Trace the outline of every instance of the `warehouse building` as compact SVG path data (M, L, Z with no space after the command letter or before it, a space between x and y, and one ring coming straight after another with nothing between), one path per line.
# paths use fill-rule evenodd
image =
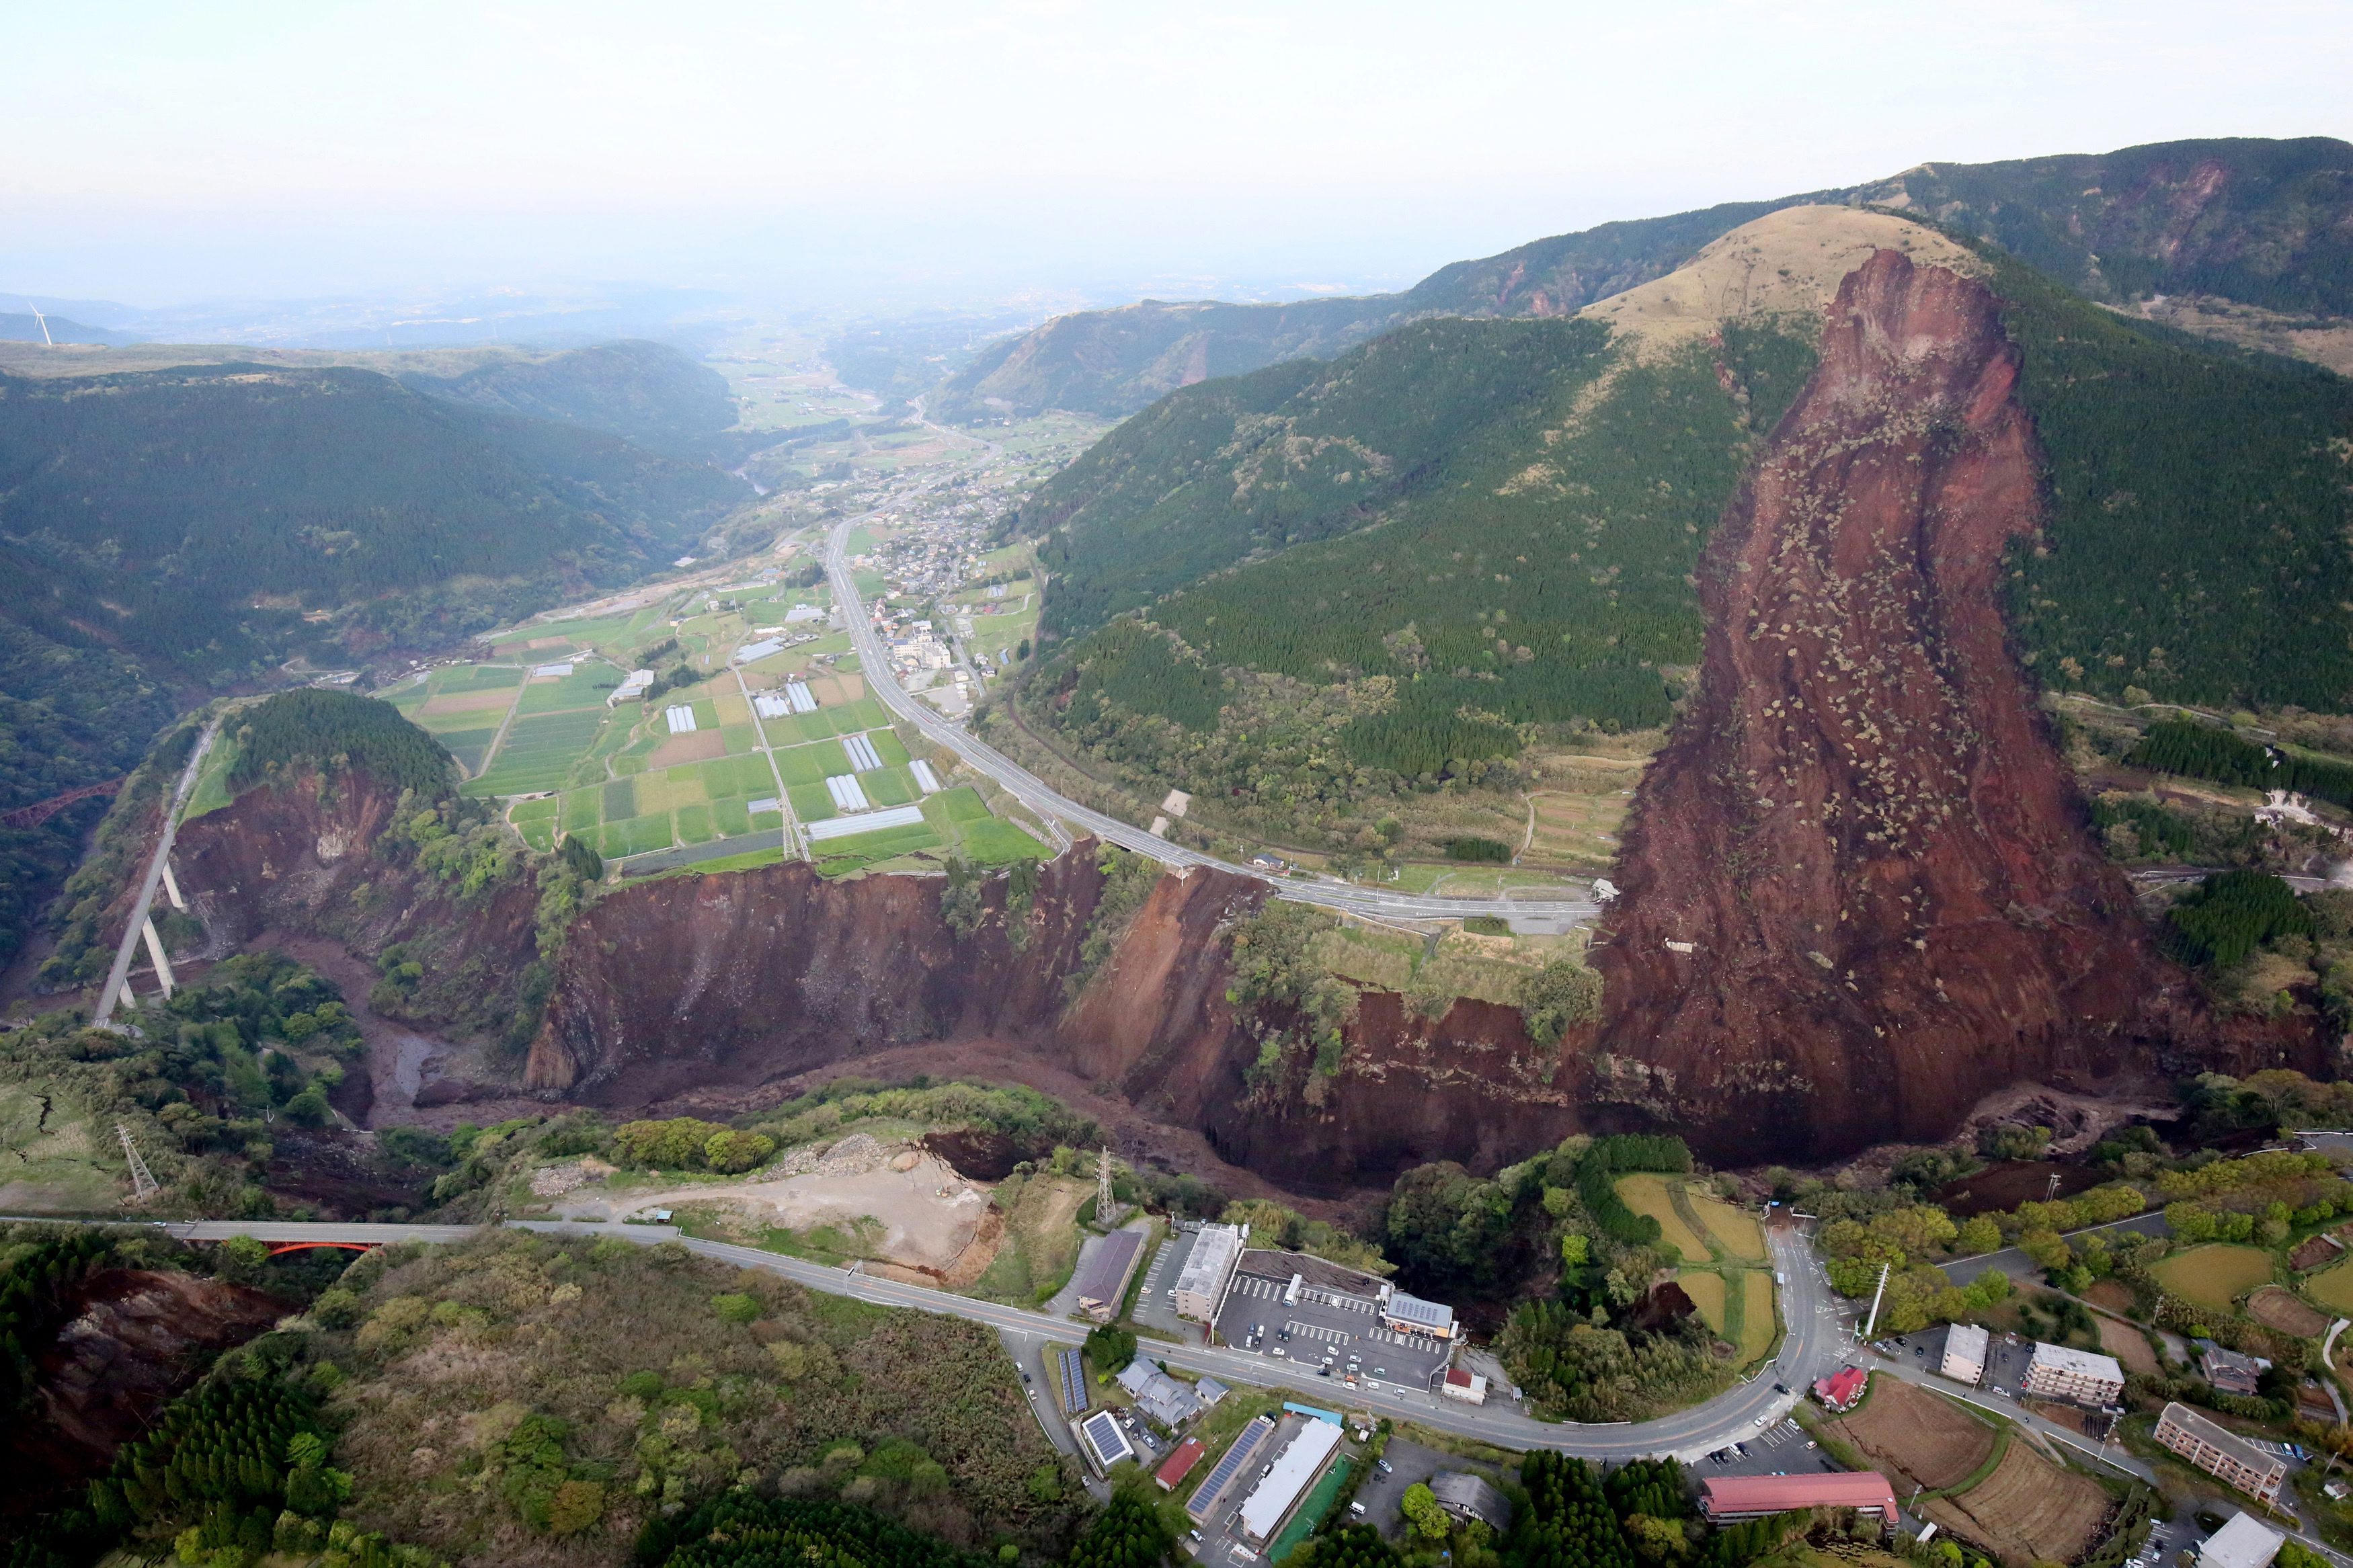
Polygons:
M1242 1252L1243 1235L1240 1226L1206 1224L1200 1227L1175 1286L1175 1307L1178 1316L1204 1323L1214 1321L1227 1289L1234 1276Z
M2199 1554L2198 1568L2267 1568L2278 1555L2286 1539L2283 1533L2266 1527L2242 1511L2235 1515L2202 1544Z
M1943 1376L1974 1386L1982 1381L1989 1354L1989 1336L1986 1328L1956 1322L1947 1331L1940 1368Z
M1767 1476L1712 1479L1703 1482L1702 1510L1712 1522L1754 1519L1788 1511L1819 1508L1851 1509L1890 1523L1896 1518L1896 1506L1890 1482L1877 1471L1791 1476Z
M1140 1258L1144 1236L1140 1231L1124 1229L1109 1232L1091 1247L1077 1282L1077 1300L1081 1315L1100 1322L1113 1321L1124 1302L1126 1288Z
M1221 1509L1264 1449L1276 1428L1273 1419L1261 1414L1248 1424L1198 1489L1187 1507L1187 1515L1198 1523L1205 1522Z
M2286 1468L2284 1458L2257 1448L2200 1414L2177 1403L2167 1404L2152 1434L2158 1443L2187 1459L2190 1464L2263 1503L2275 1501L2284 1483Z
M1323 1469L1343 1438L1341 1426L1319 1420L1308 1420L1273 1462L1271 1468L1244 1500L1238 1517L1244 1539L1260 1545L1271 1537Z
M2099 1409L2116 1404L2123 1394L2124 1374L2120 1364L2114 1357L2038 1342L2021 1386L2029 1395L2069 1401Z

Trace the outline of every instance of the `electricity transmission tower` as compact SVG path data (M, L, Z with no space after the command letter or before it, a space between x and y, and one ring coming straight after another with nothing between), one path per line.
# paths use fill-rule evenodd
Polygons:
M1102 1151L1099 1159L1099 1177L1096 1213L1103 1223L1108 1225L1114 1211L1110 1155L1106 1145Z
M134 1185L135 1202L144 1203L160 1190L160 1185L152 1174L126 1125L118 1122L117 1129Z

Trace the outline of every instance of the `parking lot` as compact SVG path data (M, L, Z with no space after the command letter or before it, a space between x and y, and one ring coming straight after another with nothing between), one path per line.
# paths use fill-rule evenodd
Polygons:
M1288 1283L1243 1274L1235 1279L1216 1324L1220 1341L1232 1347L1325 1368L1335 1382L1346 1382L1352 1370L1366 1388L1402 1387L1427 1391L1435 1374L1448 1363L1448 1342L1420 1335L1400 1334L1381 1326L1372 1300L1312 1288L1303 1288L1295 1302L1284 1303Z
M1424 1483L1440 1470L1469 1470L1495 1479L1489 1467L1475 1465L1393 1436L1383 1449L1383 1462L1389 1468L1385 1471L1377 1468L1366 1478L1356 1497L1366 1511L1355 1521L1370 1525L1393 1540L1405 1526L1398 1506L1407 1489L1417 1483Z
M1183 1335L1187 1343L1201 1343L1202 1327L1177 1317L1172 1294L1197 1239L1197 1232L1179 1230L1170 1236L1150 1259L1134 1308L1134 1321L1163 1331Z
M1687 1468L1697 1480L1719 1477L1792 1475L1838 1472L1841 1468L1794 1419L1786 1418L1701 1458Z

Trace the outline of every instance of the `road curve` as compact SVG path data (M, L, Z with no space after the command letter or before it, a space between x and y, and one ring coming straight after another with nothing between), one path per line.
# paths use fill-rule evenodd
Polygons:
M1809 1381L1840 1365L1842 1333L1824 1278L1804 1238L1785 1226L1767 1231L1788 1331L1775 1360L1751 1379L1701 1405L1648 1422L1598 1425L1539 1422L1501 1404L1473 1407L1416 1390L1383 1384L1348 1391L1347 1405L1401 1415L1431 1427L1515 1450L1551 1449L1592 1459L1672 1455L1690 1459L1747 1436L1788 1413ZM560 1221L506 1221L508 1228L616 1237L641 1245L674 1241L698 1254L733 1265L773 1272L813 1289L887 1306L955 1316L1005 1332L1042 1335L1075 1343L1088 1326L1032 1310L945 1293L750 1247L684 1237L670 1226ZM268 1242L454 1243L477 1233L470 1226L423 1224L197 1221L153 1223L184 1241L219 1241L243 1236ZM1175 1367L1252 1385L1280 1387L1332 1401L1340 1394L1334 1382L1258 1353L1147 1341L1150 1355ZM120 1224L127 1221L44 1221L38 1216L0 1216L49 1223Z
M965 763L996 782L1044 821L1070 825L1102 840L1176 867L1202 866L1268 882L1275 897L1354 913L1398 920L1459 919L1468 915L1496 915L1584 921L1598 916L1600 905L1589 900L1451 899L1409 894L1342 883L1282 879L1175 844L1062 796L1018 764L902 690L891 672L888 656L855 586L846 559L847 534L861 519L853 516L838 521L828 537L825 567L870 688L888 707L934 742L955 752Z

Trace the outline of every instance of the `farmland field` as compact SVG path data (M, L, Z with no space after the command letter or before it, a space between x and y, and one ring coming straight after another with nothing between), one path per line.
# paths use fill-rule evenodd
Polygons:
M2163 1289L2192 1303L2218 1310L2229 1310L2239 1297L2271 1279L2274 1268L2270 1253L2252 1247L2216 1243L2194 1247L2160 1261L2150 1270Z
M1774 1281L1765 1270L1749 1270L1736 1276L1744 1292L1745 1309L1738 1344L1740 1364L1748 1364L1763 1357L1771 1348L1779 1330L1774 1311Z
M1991 1457L1998 1434L1996 1427L1937 1394L1883 1373L1873 1378L1870 1399L1863 1408L1830 1425L1829 1430L1885 1469L1901 1488L1948 1489L1969 1478Z
M1690 1202L1707 1232L1735 1258L1762 1265L1767 1259L1767 1251L1760 1226L1754 1216L1735 1205L1690 1189Z
M1675 1211L1670 1193L1670 1183L1680 1184L1680 1178L1647 1173L1620 1176L1615 1184L1619 1195L1633 1212L1654 1218L1661 1226L1662 1245L1679 1253L1686 1262L1704 1263L1712 1258L1706 1244Z
M2353 1259L2348 1259L2309 1278L2305 1284L2306 1292L2315 1300L2342 1314L2353 1315Z
M2132 1326L2105 1316L2097 1316L2094 1320L2098 1327L2102 1350L2117 1360L2126 1372L2154 1374L2161 1370L2147 1335Z
M2022 1441L2013 1441L1991 1475L1964 1494L1924 1502L1921 1512L1953 1532L1994 1550L2005 1562L2073 1562L2088 1547L2109 1507L2108 1494L2086 1476L2059 1468Z
M1715 1273L1685 1272L1677 1274L1674 1281L1693 1300L1702 1318L1720 1335L1725 1332L1726 1302L1726 1287L1723 1277Z
M2257 1289L2249 1299L2246 1309L2248 1314L2266 1326L2299 1338L2316 1338L2327 1330L2330 1320L2285 1290L2274 1285Z

